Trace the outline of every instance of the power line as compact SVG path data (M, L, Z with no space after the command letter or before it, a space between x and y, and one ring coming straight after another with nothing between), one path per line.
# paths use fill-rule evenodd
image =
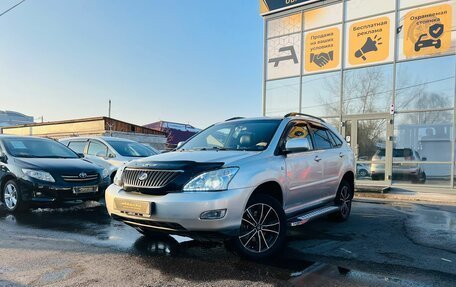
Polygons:
M6 10L0 14L0 18L2 16L13 9L18 6L24 2L26 1L24 0L21 1L13 6Z

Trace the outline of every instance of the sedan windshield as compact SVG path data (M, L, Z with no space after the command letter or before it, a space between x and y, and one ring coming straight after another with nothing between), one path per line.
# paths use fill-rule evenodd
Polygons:
M107 142L114 148L116 152L118 152L121 156L130 157L146 157L151 156L156 154L158 154L151 149L152 148L147 148L147 147L141 144L135 142L123 141L114 141L108 140Z
M181 147L181 150L235 150L258 151L264 150L269 144L280 122L279 120L250 120L248 121L236 121L219 124L212 126L201 132Z
M78 158L79 156L70 149L62 144L49 139L31 138L7 138L3 140L6 150L10 155L15 157L32 158Z

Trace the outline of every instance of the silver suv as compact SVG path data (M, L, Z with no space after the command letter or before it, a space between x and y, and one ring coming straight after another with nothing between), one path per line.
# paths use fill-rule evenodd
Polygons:
M240 255L252 259L261 259L276 254L284 244L287 228L300 225L320 216L329 215L336 220L345 221L350 213L354 189L355 164L352 151L335 129L321 119L308 115L293 113L281 118L236 118L215 124L197 134L174 151L130 162L119 169L112 184L106 191L106 203L109 214L115 219L120 220L134 227L143 234L152 236L158 232L188 235L195 238L223 238L229 247Z

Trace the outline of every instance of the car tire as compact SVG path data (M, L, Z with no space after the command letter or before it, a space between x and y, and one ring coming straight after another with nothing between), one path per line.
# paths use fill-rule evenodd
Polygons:
M244 211L240 229L240 235L230 240L229 243L230 249L240 256L247 259L257 261L276 256L283 247L285 243L287 228L287 220L282 205L275 199L269 196L261 194L258 194L251 197Z
M14 180L8 180L4 185L2 191L2 199L4 203L6 210L9 212L15 213L22 212L28 209L28 205L26 201L25 203L22 198L22 194L20 189L16 181Z
M354 194L353 186L348 182L344 180L340 184L335 201L335 206L339 206L339 210L337 212L330 214L330 218L336 221L342 222L347 220L350 214L351 210L352 201Z
M358 173L359 177L364 177L368 176L368 174L367 170L363 169L361 169Z

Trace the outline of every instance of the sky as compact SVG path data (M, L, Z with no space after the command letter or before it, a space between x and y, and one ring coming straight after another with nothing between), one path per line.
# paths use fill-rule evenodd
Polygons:
M160 120L188 123L203 129L212 123L236 116L261 116L262 107L262 77L263 21L259 13L258 0L165 0L27 0L22 4L0 17L0 110L18 111L37 118L43 116L45 121L64 120L84 117L103 116L108 115L108 100L112 99L112 117L141 125ZM0 13L16 4L20 0L0 0Z

